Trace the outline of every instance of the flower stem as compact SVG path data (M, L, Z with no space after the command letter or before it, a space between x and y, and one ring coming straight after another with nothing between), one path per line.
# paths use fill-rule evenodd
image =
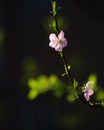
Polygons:
M72 86L74 87L73 84L73 80L69 71L67 63L63 52L62 50L60 53L60 55L63 61L64 65L65 72L68 77L68 79Z
M52 5L52 11L55 23L55 27L54 28L57 33L58 35L60 31L59 29L57 17L57 8L56 1L51 1ZM74 87L73 82L73 80L69 71L67 63L64 55L63 51L60 51L60 55L63 61L65 72L68 77L68 79L72 86Z
M57 16L55 15L54 17L55 21L55 25L57 33L59 34L60 31L58 25Z

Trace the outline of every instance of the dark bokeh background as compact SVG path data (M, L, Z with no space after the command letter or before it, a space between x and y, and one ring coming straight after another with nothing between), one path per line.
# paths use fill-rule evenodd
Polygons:
M0 0L0 32L3 32L4 36L3 44L0 44L0 130L44 130L42 129L49 130L70 130L82 129L86 130L90 128L96 130L100 129L104 129L103 121L104 119L104 111L89 108L80 103L70 104L64 98L60 99L57 99L49 95L42 96L42 95L33 101L29 101L26 96L27 92L22 83L21 84L21 79L23 74L22 61L27 57L33 57L36 62L40 68L40 72L48 75L54 73L60 75L61 71L60 67L56 67L61 65L60 64L57 53L48 47L48 36L51 31L48 29L48 19L51 15L49 11L51 10L51 5L50 0L24 0L26 1L20 0L8 1ZM68 60L70 56L70 60L72 65L73 75L77 77L78 80L82 82L87 78L89 74L93 72L97 74L99 83L103 88L104 84L103 79L104 75L103 70L104 66L103 57L104 53L103 49L104 37L104 19L103 15L104 9L104 5L102 0L84 0L83 2L80 0L60 0L60 5L62 8L60 12L60 16L63 15L67 22L67 28L65 28L67 38L70 42L67 47L65 51ZM77 118L76 124L74 127L73 119L75 115ZM67 114L70 118L68 123L64 119ZM76 65L76 61L78 62Z

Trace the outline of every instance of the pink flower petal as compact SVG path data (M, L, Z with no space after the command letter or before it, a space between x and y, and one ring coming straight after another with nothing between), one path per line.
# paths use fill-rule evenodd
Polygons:
M65 47L67 46L67 40L64 38L62 42L62 46Z
M90 97L87 90L84 94L85 99L88 101L90 100Z
M53 33L49 35L49 37L50 41L57 42L58 39L57 36Z
M62 51L63 47L62 48L61 44L57 44L57 46L55 48L56 51Z
M65 32L61 31L58 36L59 39L62 40L64 39L64 33Z
M90 97L88 95L85 97L88 102L90 99Z
M52 42L52 40L49 44L50 47L55 48L57 44L56 42Z
M94 82L92 81L90 81L86 83L85 88L83 91L84 92L84 96L87 102L88 101L90 100L90 95L91 97L94 93L93 89L92 89Z
M88 93L89 96L93 95L94 92L91 88Z

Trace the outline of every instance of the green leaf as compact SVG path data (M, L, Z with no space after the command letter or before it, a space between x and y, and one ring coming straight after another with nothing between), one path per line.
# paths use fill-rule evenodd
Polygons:
M34 89L38 88L38 82L34 79L30 78L28 81L28 84L29 88Z
M56 86L58 82L59 82L57 77L55 75L51 75L48 79L49 85L54 86L55 85Z
M97 82L97 75L93 73L89 75L88 80L89 81L93 81L95 85Z
M39 76L37 80L38 84L38 90L40 93L47 92L45 91L49 90L48 78L44 75L40 75L42 76Z
M38 95L39 94L37 90L30 90L27 96L28 99L31 100L35 99Z

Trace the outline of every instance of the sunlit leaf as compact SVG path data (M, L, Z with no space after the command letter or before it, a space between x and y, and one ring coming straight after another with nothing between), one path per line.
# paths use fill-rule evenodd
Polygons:
M51 75L48 80L50 85L53 86L51 85L56 85L58 81L58 79L55 75Z
M29 78L28 83L29 88L34 89L38 88L38 82L34 79L30 79Z
M27 96L28 99L31 100L35 99L38 95L39 94L37 90L30 90Z
M97 75L95 74L90 74L88 78L88 81L93 81L96 85L97 81Z
M40 75L42 76L39 76L37 80L38 84L38 89L40 92L44 92L48 90L49 89L48 85L49 87L48 82L48 78L44 75Z

